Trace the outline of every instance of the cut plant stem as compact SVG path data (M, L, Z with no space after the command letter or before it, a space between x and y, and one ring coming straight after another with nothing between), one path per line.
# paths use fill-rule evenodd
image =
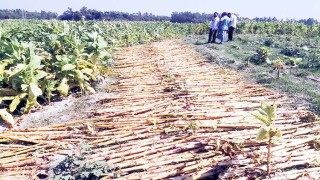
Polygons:
M270 165L271 157L271 151L272 141L272 137L270 137L268 141L268 148L267 163L267 175L270 179L271 178L270 174L271 170L270 167L271 169Z

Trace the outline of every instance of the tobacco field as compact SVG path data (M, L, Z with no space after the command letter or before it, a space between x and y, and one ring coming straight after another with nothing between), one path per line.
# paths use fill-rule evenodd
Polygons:
M244 179L320 179L320 121L318 115L320 107L319 87L320 77L320 25L309 26L298 23L272 22L240 22L236 31L236 40L223 45L207 44L208 23L198 24L184 24L165 22L109 22L81 21L77 22L57 21L13 21L0 21L0 120L5 128L0 134L0 179ZM86 111L79 109L78 114L87 114L86 118L38 127L22 128L18 126L26 115L43 111L44 108L63 100L69 96L87 96L102 93L109 95L99 97L93 102L95 108ZM113 82L102 90L96 88L108 78L113 78Z

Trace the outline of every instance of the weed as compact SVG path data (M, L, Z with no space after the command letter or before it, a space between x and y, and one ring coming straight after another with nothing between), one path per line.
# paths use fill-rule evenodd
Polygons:
M302 53L300 49L299 48L291 47L284 47L286 48L282 49L280 53L286 55L286 56L295 57L300 57Z
M91 153L91 149L90 148L87 144L82 143L79 145L81 150L80 155L74 155L76 154L69 155L55 167L53 168L54 176L53 180L73 180L77 179L82 180L97 180L101 178L103 174L110 173L114 174L113 175L113 176L117 176L117 174L118 168L109 166L107 165L105 160L103 160L95 162L86 162L86 156Z
M274 40L270 38L266 40L265 39L264 45L268 47L270 47L274 44Z
M101 178L102 174L109 173L114 173L117 169L112 167L106 166L106 165L105 161L100 161L92 163L86 163L85 161L85 157L83 156L68 155L66 158L55 167L53 169L55 176L54 175L54 180L59 180L64 179L71 180L75 179L84 180L97 180Z

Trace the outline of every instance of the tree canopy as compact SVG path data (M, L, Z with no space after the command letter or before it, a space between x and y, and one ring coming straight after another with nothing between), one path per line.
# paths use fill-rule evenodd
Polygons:
M8 9L0 9L0 19L44 19L51 20L49 19L70 20L74 21L85 20L89 20L122 21L170 21L174 23L201 23L212 18L212 14L193 12L173 12L170 17L168 16L163 16L155 15L151 13L143 13L139 12L135 13L131 13L114 11L106 11L104 12L93 9L88 9L87 7L83 7L79 10L75 11L71 8L69 8L60 15L58 13L45 11L35 12L26 11L21 9L10 10ZM239 20L264 21L277 21L294 22L298 22L303 23L307 25L313 25L318 23L317 19L311 18L298 20L292 19L287 19L285 20L274 17L257 17L252 19L238 16Z

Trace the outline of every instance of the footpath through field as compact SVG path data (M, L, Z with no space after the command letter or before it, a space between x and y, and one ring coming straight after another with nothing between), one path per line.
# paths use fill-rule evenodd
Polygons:
M273 154L272 161L273 179L294 179L300 177L320 179L320 153L314 147L315 143L320 137L320 130L319 121L314 121L307 111L290 109L285 105L290 103L285 96L256 84L246 82L242 80L242 75L211 64L190 47L177 40L171 40L126 48L122 49L117 55L118 60L115 69L115 74L119 80L113 87L111 98L99 100L100 108L91 113L94 118L45 127L25 130L12 130L0 134L0 177L25 178L47 173L58 154L65 155L73 152L78 155L84 152L79 147L79 143L88 145L92 151L86 155L88 163L103 160L111 167L110 173L104 173L105 180L117 177L128 179L163 179L172 178L176 179L203 178L208 177L225 179L234 179L246 177L262 177L266 170L266 143L257 142L255 138L261 123L249 114L259 107L261 102L278 102L278 121L274 124L283 131L283 144L273 145L272 150Z

